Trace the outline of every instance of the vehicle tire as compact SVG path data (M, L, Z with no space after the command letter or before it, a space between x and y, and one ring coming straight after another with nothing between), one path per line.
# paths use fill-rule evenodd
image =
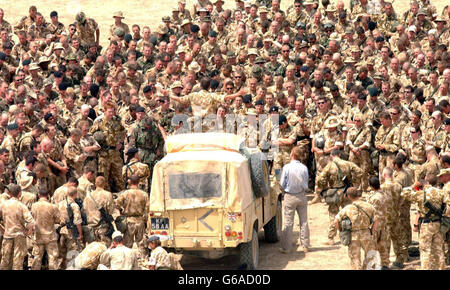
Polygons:
M256 152L252 154L251 153L249 163L250 161L250 170L253 190L257 198L258 197L262 197L267 196L270 192L270 183L269 179L270 175L268 163L265 159L265 155L261 152Z
M242 265L246 265L246 269L250 270L254 270L257 269L259 261L259 244L257 231L253 228L252 234L252 238L250 242L241 244L240 249L240 264Z
M264 226L265 241L269 242L270 243L275 243L279 241L281 237L282 225L282 212L281 201L278 200L277 203L276 213L274 217Z

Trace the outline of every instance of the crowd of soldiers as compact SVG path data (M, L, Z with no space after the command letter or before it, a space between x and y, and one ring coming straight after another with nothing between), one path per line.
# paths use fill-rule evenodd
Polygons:
M160 246L149 264L148 251L158 246L157 237L147 238L148 201L153 166L164 156L164 142L169 135L190 132L230 132L244 136L248 147L278 148L270 157L272 173L276 176L289 160L292 147L300 147L302 161L310 170L310 191L315 193L310 205L324 201L324 191L331 188L352 188L348 197L329 205L328 243L333 244L338 229L335 224L340 208L359 198L368 200L374 207L378 231L369 238L362 232L357 238L374 240L384 267L389 267L389 249L392 242L396 258L393 267L404 268L413 231L420 231L420 249L423 269L445 268L445 234L439 231L440 215L424 208L425 199L438 208L448 202L450 109L449 98L450 70L449 38L450 6L440 12L427 0L412 0L407 11L395 11L390 0L351 0L349 8L341 1L294 0L285 12L280 7L280 0L235 1L234 9L223 9L224 0L196 0L191 10L186 7L186 0L179 0L169 16L164 16L154 30L148 26L128 25L122 11L113 14L106 47L100 45L100 28L93 16L80 11L67 27L58 20L58 12L52 11L47 20L34 5L14 26L8 23L8 12L0 8L0 192L0 221L2 229L1 269L41 268L43 263L50 269L66 269L67 253L73 250L83 251L79 259L87 262L79 268L113 267L114 255L126 255L130 259L115 268L136 268L136 260L146 268L170 268L168 256ZM410 228L411 202L418 202L417 224ZM136 241L140 253L134 257L129 250ZM356 249L349 249L349 256L356 256ZM351 258L353 268L362 266Z

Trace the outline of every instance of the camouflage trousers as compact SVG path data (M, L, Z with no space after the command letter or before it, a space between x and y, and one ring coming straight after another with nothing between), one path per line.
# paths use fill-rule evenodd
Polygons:
M443 247L444 243L444 239L443 235L439 230L440 226L440 222L432 222L430 223L422 223L419 241L421 268L423 270L434 270L438 269L441 270L445 269L445 257Z
M316 168L316 172L315 175L318 176L320 175L324 168L330 161L330 155L320 155L316 153L314 153L314 159ZM315 186L314 192L316 193L316 197L321 198L319 194L320 194L320 191L317 190L317 183Z
M386 167L393 167L393 161L395 157L395 154L391 153L380 153L379 156L379 169L378 167L379 172L380 184L384 183L384 179L382 176L383 169Z
M353 162L354 163L363 170L363 173L361 181L361 190L365 192L367 192L369 187L369 176L373 169L372 168L372 161L371 163L370 155L368 150L362 150L359 155L357 155L351 151L350 152L349 157L349 161Z
M351 203L347 198L341 198L341 202L339 204L335 205L329 205L328 208L329 219L328 234L328 239L334 239L337 233L337 229L334 222L336 216L339 212L340 208L344 208L347 205Z
M390 261L389 259L390 243L389 231L386 224L384 222L380 222L377 227L378 228L375 233L374 236L374 241L376 246L376 250L380 253L381 262L381 266L389 267Z
M409 208L410 204L408 201L408 204L402 206L402 212L397 212L393 215L395 215L389 223L388 228L390 239L392 242L393 249L396 256L396 262L403 264L407 261L408 257L408 248L411 243L411 229L409 216L409 212L405 213L405 208ZM389 244L389 252L390 250L390 242Z
M60 263L58 269L64 270L68 267L67 263L69 259L70 261L70 252L75 251L81 252L81 247L77 245L77 244L73 237L69 234L62 234L61 233L59 243L58 241L59 255Z
M132 248L134 243L136 243L139 249L139 254L140 252L141 257L144 257L146 251L143 239L144 235L145 227L145 223L142 218L131 217L127 217L127 230L124 234L124 245L127 247Z
M403 229L399 222L398 213L395 219L394 217L389 223L387 227L388 229L390 239L392 242L393 249L396 256L396 262L403 264L407 261L408 255L408 247L409 245L407 241L407 234L403 232L402 233ZM388 250L390 251L391 246L389 242L389 246Z
M348 253L350 260L352 270L358 270L367 269L367 260L366 258L369 252L375 250L375 244L373 238L368 229L352 231L352 239L350 244L348 247ZM364 261L365 262L361 263L361 250L365 251L364 252Z
M19 236L15 238L3 238L2 247L2 257L0 265L0 270L23 270L23 265L25 257L27 254L27 248L26 237L22 236Z
M52 241L52 242L40 244L35 243L32 252L33 260L31 264L31 269L34 270L41 270L42 263L42 259L45 251L46 251L48 256L49 262L49 270L57 270L58 268L58 246L57 241Z
M275 155L272 170L272 174L275 175L279 172L280 177L281 175L281 171L284 165L290 163L290 157L291 149L289 149L279 148L279 150L277 154Z
M111 191L111 185L113 181L116 186L116 191L119 192L124 189L124 183L122 177L122 169L124 164L119 151L111 150L101 152L103 153L99 154L98 163L98 174L104 176L106 182L106 186L105 190Z

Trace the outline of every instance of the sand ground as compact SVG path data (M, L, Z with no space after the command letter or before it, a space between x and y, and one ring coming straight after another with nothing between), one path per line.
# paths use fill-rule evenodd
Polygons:
M109 26L114 23L112 16L115 11L123 10L125 18L123 21L129 25L138 24L142 27L147 25L154 31L162 17L171 15L171 10L176 4L178 0L152 1L137 0L133 1L117 0L104 1L86 0L46 0L34 1L30 0L10 1L1 1L0 7L5 10L5 19L13 25L23 16L28 15L28 6L35 5L48 21L51 10L56 10L59 14L59 20L67 26L74 21L76 13L83 11L90 17L95 19L98 23L101 31L100 38L100 45L107 45L109 33ZM260 241L260 269L268 270L295 269L313 269L317 270L332 269L350 269L350 265L346 247L340 246L337 242L335 246L324 245L326 239L326 230L328 223L328 214L325 204L316 204L309 207L309 223L311 234L311 240L312 250L306 254L299 251L289 255L278 253L279 243L270 244ZM183 257L181 261L184 269L236 269L238 265L238 260L234 255L217 260L208 260L190 257ZM394 2L394 7L397 13L405 11L409 7L408 0L398 0ZM420 262L417 257L407 263L407 269L420 269ZM431 1L437 6L439 15L443 8L449 1ZM235 1L226 0L224 8L235 8ZM280 7L285 10L294 0L287 1L283 0ZM294 231L295 237L298 237L298 221L296 217L296 225ZM187 9L191 8L194 0L187 0ZM417 233L413 233L413 240L418 241ZM391 252L391 262L395 259ZM350 1L344 0L347 6ZM259 232L261 239L263 233Z

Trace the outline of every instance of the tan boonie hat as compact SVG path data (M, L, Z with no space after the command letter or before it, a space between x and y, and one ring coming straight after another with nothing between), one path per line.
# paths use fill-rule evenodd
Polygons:
M40 68L37 63L31 63L29 68L30 72L32 70L39 70Z
M178 6L174 6L172 9L172 12L179 12L179 10Z
M183 26L187 24L191 24L191 21L189 19L185 18L182 22L180 26L182 27Z
M200 72L201 68L200 66L197 62L193 61L188 67L189 70L192 70L196 72L196 73Z
M113 14L113 18L116 17L122 18L123 19L124 18L123 13L122 11L118 11Z
M446 174L450 174L450 168L444 168L446 169L441 169L439 174L436 176L439 177Z
M356 63L357 61L352 57L347 57L344 62L345 63Z
M175 88L183 88L183 86L181 82L179 81L175 81L171 86L170 88L172 89Z
M160 34L164 34L168 33L168 29L166 25L167 24L161 23L158 26L158 27L156 31L156 33Z
M331 117L329 118L325 121L324 128L328 129L330 128L334 128L339 126L339 120L335 117Z
M26 189L32 185L33 181L33 177L28 175L23 177L22 177L19 183L19 186L21 187L21 191L22 190Z
M268 7L262 6L258 9L259 13L267 13L270 11L266 8Z
M336 8L332 5L329 5L325 10L325 12L336 12Z
M60 43L56 43L53 49L55 50L60 49L65 50L62 44Z
M250 48L248 51L247 55L249 56L252 55L257 55L258 57L258 53L256 48Z

